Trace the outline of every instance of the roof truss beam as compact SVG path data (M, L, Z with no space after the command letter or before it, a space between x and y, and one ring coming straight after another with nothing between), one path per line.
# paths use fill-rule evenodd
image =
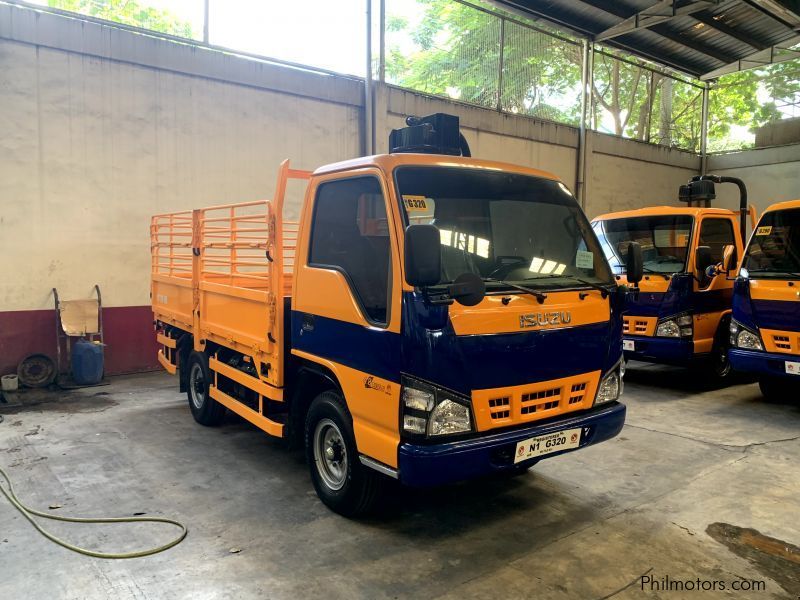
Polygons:
M731 27L707 12L703 11L692 15L693 18L707 26L748 45L757 50L763 50L769 47L769 45L738 29Z
M696 0L683 5L677 6L674 0L662 0L656 4L625 19L621 22L595 35L595 41L606 41L641 29L645 29L668 21L678 16L689 15L711 8L719 4L720 0Z
M689 36L680 34L665 25L659 25L652 28L653 32L676 43L723 63L729 63L735 60L735 55L731 55L715 48L701 41L693 39Z
M800 58L800 48L794 48L792 47L800 45L800 34L795 36L777 45L755 52L748 56L711 71L705 73L700 76L700 80L713 80L723 75L749 69L756 68Z

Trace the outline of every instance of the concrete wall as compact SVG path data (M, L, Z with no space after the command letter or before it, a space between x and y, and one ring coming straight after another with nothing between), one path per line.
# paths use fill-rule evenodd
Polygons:
M710 156L708 160L708 173L739 177L744 181L748 189L749 203L755 205L759 213L773 203L800 198L800 144L767 148ZM717 185L718 205L735 209L738 205L738 191L734 185Z
M151 315L148 304L149 264L148 226L150 214L212 204L271 197L277 164L288 156L296 167L310 169L325 163L355 157L363 151L364 83L355 79L315 73L138 34L126 30L14 6L0 5L0 284L0 373L10 372L25 353L53 352L55 327L50 289L57 286L63 298L87 298L96 282L104 293L108 372L139 370L153 365ZM529 165L556 173L572 190L576 188L578 133L574 128L428 97L388 86L377 86L375 103L377 151L385 151L389 129L401 126L406 115L444 111L460 115L475 156ZM697 156L599 134L589 134L586 179L588 216L660 202L674 203L677 186L700 169ZM300 190L294 190L291 212L297 211Z
M299 71L159 40L108 27L10 6L0 6L0 263L0 373L11 372L26 353L55 353L55 325L51 288L57 287L62 298L89 298L96 282L104 296L108 372L138 370L154 366L149 298L149 217L154 214L199 206L271 197L279 162L289 156L297 168L309 168L361 154L362 83L352 80ZM297 213L300 195L294 188L289 213Z

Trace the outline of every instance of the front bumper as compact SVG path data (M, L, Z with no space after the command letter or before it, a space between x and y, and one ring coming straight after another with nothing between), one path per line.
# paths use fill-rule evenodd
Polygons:
M623 339L633 341L635 350L625 350L625 359L682 366L686 366L696 358L694 351L694 342L688 338L677 338L630 336L624 336Z
M797 380L800 384L800 376L786 373L786 361L800 362L800 356L786 354L747 350L735 348L731 348L728 352L729 359L733 368L738 371L773 377L783 377L790 379Z
M580 446L574 449L558 452L528 461L529 466L542 459L556 456L607 440L617 435L623 427L626 411L625 405L615 402L571 417L475 438L433 445L401 444L399 448L399 480L404 484L418 487L441 485L514 469L513 458L517 443L528 438L573 428L583 428Z

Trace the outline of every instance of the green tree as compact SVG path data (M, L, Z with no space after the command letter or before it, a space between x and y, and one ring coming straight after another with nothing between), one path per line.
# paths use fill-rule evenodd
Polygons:
M186 38L194 38L191 23L182 20L168 10L163 10L148 6L135 0L48 0L48 6L55 8L71 11L90 16Z
M413 28L406 18L390 17L387 22L387 31L404 35L414 43L415 51L404 52L396 45L387 49L387 76L389 81L416 90L491 107L498 106L498 96L503 110L574 124L579 121L581 53L579 45L506 21L501 86L500 79L500 16L470 6L448 0L415 0L424 8L420 24ZM702 84L671 77L664 69L645 67L641 61L616 50L596 52L592 92L595 110L590 117L592 128L626 137L699 151L701 131ZM782 116L779 104L800 101L800 61L791 61L757 71L747 71L725 76L711 89L709 107L709 129L710 149L723 149L735 142L729 136L737 131L735 124L753 130ZM758 98L768 93L773 100L762 104ZM535 27L548 29L537 22Z

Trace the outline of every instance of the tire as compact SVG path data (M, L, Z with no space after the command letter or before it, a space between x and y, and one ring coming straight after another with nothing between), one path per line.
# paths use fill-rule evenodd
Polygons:
M712 348L710 358L710 371L711 377L715 382L722 383L729 381L733 372L732 366L728 358L729 340L729 320L724 319L719 326Z
M211 398L208 393L209 384L211 380L207 356L202 352L192 351L188 358L187 397L190 410L196 422L205 426L219 426L223 420L226 412L226 408Z
M762 394L766 399L776 401L790 399L792 392L790 382L777 377L761 377L759 380L759 386Z
M367 512L373 508L385 482L380 474L360 464L352 426L352 419L340 394L334 391L327 391L318 395L311 403L305 420L305 448L312 481L317 494L322 502L332 510L346 517L353 517Z

